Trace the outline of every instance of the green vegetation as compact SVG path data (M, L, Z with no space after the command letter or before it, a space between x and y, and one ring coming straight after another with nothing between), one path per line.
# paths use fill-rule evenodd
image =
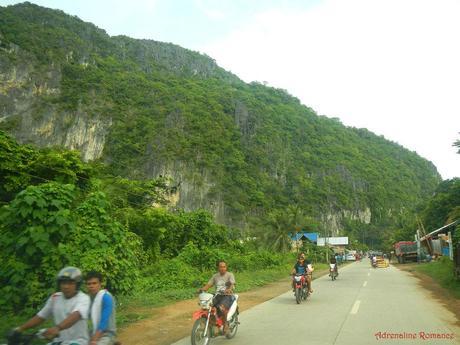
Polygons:
M139 305L156 306L176 300L191 297L198 283L201 287L214 272L217 260L225 259L238 280L238 290L243 291L277 279L288 274L290 265L295 261L293 253L269 252L263 242L242 241L237 231L215 223L211 216L204 210L189 212L168 210L162 207L152 208L152 203L162 203L167 187L163 180L129 180L109 175L103 165L83 163L78 157L78 153L59 149L38 149L17 144L11 137L0 131L0 174L3 188L0 192L0 199L4 205L0 209L0 288L1 332L33 315L55 288L55 276L59 269L67 265L79 266L83 271L100 270L107 279L107 286L121 301L120 322L130 322L142 316L132 314L131 309Z
M433 196L430 198L422 212L425 227L429 229L435 229L440 227L457 219L460 219L460 178L454 178L450 180L446 180L439 184Z
M442 257L437 261L416 265L415 270L423 273L431 277L443 287L447 289L451 293L454 298L460 299L460 285L453 275L452 273L453 269L453 262L447 257Z

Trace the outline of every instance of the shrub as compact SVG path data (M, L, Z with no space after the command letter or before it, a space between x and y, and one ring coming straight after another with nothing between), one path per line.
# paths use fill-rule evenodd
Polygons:
M0 273L0 308L10 310L19 310L25 307L38 307L55 288L55 276L62 267L70 265L76 266L83 270L96 269L100 271L107 277L112 289L116 292L127 293L131 291L137 278L139 264L142 259L141 242L137 236L128 232L118 223L113 221L108 212L110 206L103 193L97 192L91 194L78 203L77 194L73 185L66 185L53 182L35 186L30 186L7 205L0 209L0 259L2 266Z

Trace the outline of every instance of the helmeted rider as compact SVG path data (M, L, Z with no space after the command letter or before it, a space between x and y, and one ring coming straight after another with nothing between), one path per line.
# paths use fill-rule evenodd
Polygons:
M306 258L304 253L300 253L298 256L297 261L293 268L291 272L292 275L298 274L305 275L305 280L310 293L314 292L313 291L311 287L311 275L314 269L312 266L311 262L307 259ZM292 283L293 290L295 290L294 280L293 278Z
M36 327L52 317L54 326L47 329L43 335L46 339L52 340L52 345L87 345L89 341L87 320L90 302L89 296L79 290L82 282L82 273L78 268L69 266L60 270L57 276L57 285L59 291L51 295L42 309L32 318L22 325L16 328L14 332L21 332L30 328Z
M234 300L233 291L235 284L235 279L233 273L227 271L227 263L223 260L218 261L218 272L212 276L206 285L199 290L199 292L206 291L213 286L215 286L217 295L214 298L214 304L217 308L218 316L224 320L224 333L228 333L228 328L227 315L230 308Z

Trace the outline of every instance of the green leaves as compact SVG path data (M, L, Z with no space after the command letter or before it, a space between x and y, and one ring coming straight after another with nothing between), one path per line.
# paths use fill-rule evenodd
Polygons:
M112 290L116 292L127 293L133 288L142 258L141 241L109 216L110 205L104 193L96 191L87 195L82 199L78 199L75 186L52 182L36 186L29 186L7 205L0 209L0 261L10 263L0 273L0 294L14 302L8 304L10 308L19 308L33 305L38 297L45 298L54 284L54 277L57 271L66 265L75 265L83 270L96 269L104 273L111 284ZM20 298L11 298L14 293ZM19 283L11 287L12 281ZM6 303L0 302L0 306ZM29 285L29 289L24 288Z
M444 225L449 222L457 220L460 216L459 207L460 209L460 178L455 178L443 181L438 187L435 193L426 204L422 214L424 224L425 228L434 230Z
M20 307L24 305L33 305L36 295L43 297L50 291L42 288L42 284L55 275L55 269L51 272L47 270L47 266L43 264L47 257L52 257L56 255L56 247L73 228L73 222L70 218L70 212L66 212L71 205L75 197L75 191L74 186L50 183L37 186L30 186L20 193L9 204L0 209L0 261L9 263L10 269L0 270L0 281L2 286L8 285L10 280L20 282L8 288L5 298L9 299L13 293L17 297L11 299L20 305L12 303L9 307ZM59 199L59 203L51 202ZM32 290L25 289L29 285ZM33 290L31 286L37 286ZM58 259L54 261L62 261Z

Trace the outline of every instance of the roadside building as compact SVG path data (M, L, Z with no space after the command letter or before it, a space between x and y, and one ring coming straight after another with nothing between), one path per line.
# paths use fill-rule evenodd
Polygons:
M317 245L320 246L326 246L326 245L333 248L334 252L343 255L345 254L345 250L349 243L348 237L327 237L323 238L318 238L317 241Z
M307 232L305 231L300 231L290 236L290 237L292 241L292 251L299 251L302 246L306 243L311 243L316 245L317 243L318 237L318 233Z

